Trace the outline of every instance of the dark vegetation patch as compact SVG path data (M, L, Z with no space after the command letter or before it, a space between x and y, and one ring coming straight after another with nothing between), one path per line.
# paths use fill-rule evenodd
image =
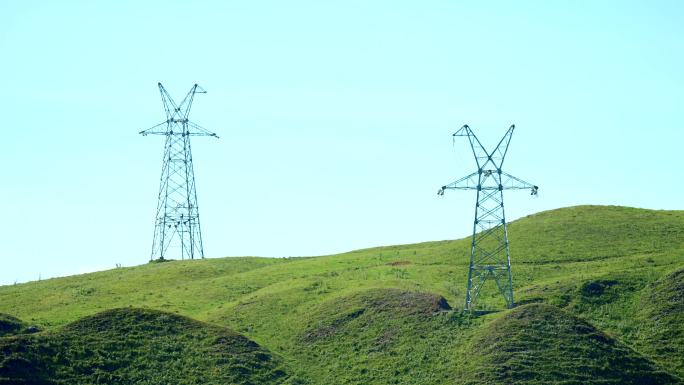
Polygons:
M616 309L626 309L633 298L637 296L639 291L645 288L648 284L648 277L644 276L641 271L618 271L588 280L579 283L572 298L568 297L570 304L569 309L580 315L605 312L606 306L612 306Z
M587 305L594 306L609 303L615 301L625 294L626 291L632 291L627 281L619 281L615 279L596 279L585 282L580 286L579 291L580 296L579 300Z
M660 370L651 362L633 350L604 334L588 323L556 307L542 304L531 304L519 307L498 318L485 327L472 342L471 356L479 357L467 373L463 382L469 384L508 384L533 385L562 384L566 385L615 384L653 385L658 384L678 384L680 380Z
M8 314L0 313L0 337L11 335L19 334L24 328L24 323L19 319Z
M84 318L52 333L13 337L0 339L0 384L70 384L255 384L279 384L289 379L278 358L252 341L228 329L202 323L185 317L153 310L127 308L111 310Z
M587 282L581 287L581 292L583 296L590 297L600 297L605 293L606 289L619 283L615 280L596 280Z
M159 263L163 263L175 261L174 259L158 258L157 259L151 260L148 262L152 264Z

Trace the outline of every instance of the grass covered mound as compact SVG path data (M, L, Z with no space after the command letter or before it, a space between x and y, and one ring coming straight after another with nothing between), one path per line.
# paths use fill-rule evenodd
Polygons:
M19 319L8 314L0 313L0 337L2 337L10 335L14 335L20 333L24 327L23 322Z
M297 339L297 346L290 355L299 357L298 361L308 363L307 371L313 383L320 384L385 384L450 383L453 376L453 369L460 356L452 353L464 335L463 330L468 328L475 318L459 312L446 312L451 308L444 298L435 294L394 289L372 289L338 297L324 302L312 309L308 316L309 322L303 326L304 331Z
M493 321L481 330L472 342L471 355L474 364L463 382L470 384L507 384L536 385L561 384L565 385L614 384L654 385L659 384L679 384L679 380L660 370L648 360L633 350L602 333L586 322L553 306L541 304L530 304L512 310Z
M202 323L182 316L147 309L123 308L107 311L81 319L53 332L0 339L0 384L151 384L279 384L290 380L279 360L254 342L228 329Z
M684 323L684 268L681 268L655 282L647 288L641 298L639 316L642 321L642 325L648 325L648 327L641 327L639 335L640 339L639 347L641 351L651 356L669 370L684 377L684 328L681 327Z
M428 318L441 311L450 310L451 308L444 298L435 294L404 291L396 289L374 289L326 302L312 313L310 319L315 320L309 323L306 331L303 336L304 340L312 342L327 339L345 331L347 325L359 318L364 326L370 326L368 321L375 322L379 318L394 317L400 319L404 319L408 317L417 318Z

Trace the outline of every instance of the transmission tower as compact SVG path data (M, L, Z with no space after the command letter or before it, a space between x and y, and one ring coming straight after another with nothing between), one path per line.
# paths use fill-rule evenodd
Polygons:
M169 255L180 255L181 259L193 259L197 256L204 258L199 215L190 140L191 136L208 136L219 138L216 134L207 130L188 120L195 94L207 92L195 83L180 104L176 104L160 82L158 85L166 115L166 121L139 133L143 135L162 135L166 137L155 224L151 256L151 260L157 259L164 260Z
M477 190L477 197L473 229L465 306L466 311L474 310L480 291L487 280L493 280L509 308L514 306L507 225L504 212L503 191L509 189L529 189L532 195L537 195L538 187L502 171L502 167L515 126L511 126L493 151L487 152L469 126L465 125L452 136L464 136L468 138L478 167L478 171L440 188L438 194L442 197L446 190Z

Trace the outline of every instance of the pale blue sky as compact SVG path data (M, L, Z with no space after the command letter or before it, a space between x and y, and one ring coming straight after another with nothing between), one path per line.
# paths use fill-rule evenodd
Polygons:
M149 257L163 144L161 137L141 137L136 133L165 119L156 84L160 81L179 100L196 81L209 92L197 97L190 119L221 135L220 141L202 137L192 142L206 255L212 257L247 255L276 256L321 255L372 246L466 237L471 229L475 194L457 191L438 199L437 188L475 170L466 141L451 142L451 133L467 122L492 147L512 122L517 125L506 163L506 171L541 186L538 200L515 190L506 195L508 219L544 210L578 204L615 204L660 209L684 209L681 197L684 87L684 1L477 1L256 1L3 1L0 5L0 91L3 219L0 223L0 284L109 268L146 263Z

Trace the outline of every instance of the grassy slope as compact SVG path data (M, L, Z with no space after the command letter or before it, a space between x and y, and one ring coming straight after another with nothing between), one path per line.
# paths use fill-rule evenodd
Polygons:
M636 306L633 310L639 323L631 330L632 339L639 350L647 353L658 360L666 368L675 373L684 373L684 353L682 349L684 342L684 269L680 269L663 277L650 285L648 289L639 299Z
M330 379L343 383L361 379L382 383L438 383L463 378L474 371L475 362L462 360L475 336L506 313L491 314L483 317L469 317L456 312L406 312L375 309L368 298L389 298L395 293L432 293L443 296L453 307L462 307L468 255L468 239L369 249L327 257L280 259L234 258L154 264L0 288L0 310L50 330L101 310L132 305L170 311L238 330L288 360L294 371L318 384ZM643 353L676 375L684 376L682 364L672 365L670 356L684 357L684 343L681 339L662 341L663 349L647 349L648 342L664 323L681 337L681 295L672 297L675 305L659 323L647 322L655 317L642 304L660 302L659 281L684 265L684 211L655 211L618 207L579 206L536 214L514 222L509 227L515 289L518 303L543 302L560 307L587 321L608 335ZM342 331L321 339L307 340L308 333L327 322ZM494 308L501 305L491 289L483 293L482 304ZM361 308L369 308L348 322L338 321ZM423 308L420 302L398 302L410 307ZM668 287L676 287L682 277L676 276Z
M454 355L454 350L462 341L463 330L475 323L472 318L460 312L448 312L449 306L442 297L426 293L406 291L395 289L372 289L324 302L312 309L307 323L301 327L304 331L293 337L294 347L289 354L310 363L305 373L317 384L355 384L414 383L418 381L425 383L440 383L453 377L453 367L462 363L458 355Z
M518 385L585 384L600 380L600 384L631 385L677 384L676 379L660 370L633 350L616 341L582 320L551 305L539 304L527 304L519 307L498 318L479 331L473 340L471 350L475 355L476 364L469 367L470 372L464 379L467 384L509 383Z
M208 325L180 316L153 310L126 308L110 310L87 317L51 332L0 339L0 350L4 353L0 362L0 384L66 384L73 385L98 383L103 384L281 384L291 379L281 368L279 360L250 340L225 328Z

